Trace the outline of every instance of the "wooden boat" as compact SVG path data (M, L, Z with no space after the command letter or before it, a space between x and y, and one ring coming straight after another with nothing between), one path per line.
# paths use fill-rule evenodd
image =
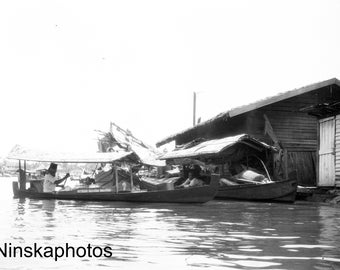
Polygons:
M257 157L267 158L271 153L276 151L275 148L257 140L246 134L242 134L236 136L213 140L206 141L195 143L195 142L184 145L177 149L162 156L161 159L167 160L167 164L190 159L215 165L215 168L222 168L226 162L237 162L245 164L248 168L248 162L250 157L256 157L265 173L269 181L263 183L255 182L220 186L215 198L222 199L244 200L267 201L294 202L297 190L297 181L293 179L273 181L263 161ZM147 186L152 186L152 182L147 181Z
M8 157L10 159L15 159L19 160L19 182L13 182L13 188L14 196L22 198L51 199L98 201L116 201L158 203L204 203L213 199L217 192L218 188L218 175L212 175L210 184L198 187L193 187L180 189L176 189L167 187L156 191L138 190L134 188L127 190L119 190L119 184L120 182L117 164L121 162L125 164L132 162L137 162L136 155L132 152L122 152L94 153L90 155L78 154L64 154L37 153L36 151L26 150L17 146L11 152ZM42 192L41 180L32 181L31 183L40 185L31 185L31 189L26 189L26 161L34 161L64 163L112 163L115 171L112 175L112 180L109 180L110 185L105 187L97 186L82 186L72 189L63 189L53 192ZM131 187L133 187L133 175L130 167L130 173ZM21 161L24 161L24 169L21 169Z
M269 201L290 202L294 202L296 194L297 188L297 184L296 180L288 179L290 180L276 181L267 183L255 184L245 184L229 186L220 187L216 195L216 198L221 199L250 200L259 201Z
M211 179L210 185L177 189L167 189L151 191L144 190L128 191L121 191L117 192L107 188L99 189L101 188L80 188L68 191L61 190L53 193L48 193L25 190L19 190L18 187L17 182L14 182L13 189L15 197L24 197L42 199L56 199L75 200L98 201L115 201L138 202L163 203L204 203L213 199L217 193L218 187L218 175L213 175Z
M297 184L296 180L290 179L291 180L275 181L275 182L252 184L254 183L243 184L228 186L219 186L218 191L215 197L217 199L223 199L259 201L267 201L290 202L294 202L295 200L297 189ZM172 180L164 180L160 179L159 181L151 179L141 179L141 186L146 189L150 191L155 191L160 189L167 185ZM177 178L173 178L174 180L179 179Z

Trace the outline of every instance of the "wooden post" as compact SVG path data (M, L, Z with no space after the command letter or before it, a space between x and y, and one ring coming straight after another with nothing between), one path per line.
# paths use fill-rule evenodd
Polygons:
M285 170L284 175L285 173L285 179L288 179L288 153L287 149L284 149L284 166Z
M22 182L21 177L22 173L21 172L21 160L19 160L19 172L18 177L19 187L21 190L21 180Z
M115 182L116 188L116 192L117 194L119 190L118 185L118 170L116 166L114 167L115 173Z
M319 177L320 171L320 154L319 156L320 149L320 123L321 122L317 121L317 141L316 156L316 186L319 186L320 181Z
M26 161L24 161L24 170L21 169L21 162L19 159L19 187L21 191L25 191L26 189Z
M26 160L24 160L24 166L23 179L24 177L23 184L23 190L26 190Z
M131 191L132 193L133 187L133 175L132 166L130 166L130 179Z

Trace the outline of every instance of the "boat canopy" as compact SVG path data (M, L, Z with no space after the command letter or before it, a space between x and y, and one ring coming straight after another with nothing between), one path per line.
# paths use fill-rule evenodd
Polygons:
M267 149L267 150L276 151L278 150L274 147L269 145L254 138L247 134L241 134L235 136L212 140L195 143L192 142L185 145L181 146L173 151L165 154L160 159L166 160L188 158L203 157L214 156L218 155L234 146L238 144L245 145L260 151Z
M29 161L44 162L67 163L111 163L115 161L134 162L138 162L138 158L135 153L123 151L119 152L93 153L53 153L30 149L25 148L19 145L15 145L8 155L6 159L24 160Z

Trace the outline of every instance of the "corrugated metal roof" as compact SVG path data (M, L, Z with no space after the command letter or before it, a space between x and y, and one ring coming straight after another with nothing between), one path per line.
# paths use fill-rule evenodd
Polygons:
M331 79L316 83L296 89L277 94L277 95L273 96L251 103L247 105L240 106L221 113L216 116L201 123L193 127L191 127L185 130L175 134L167 137L156 144L158 147L169 142L173 140L178 136L202 126L204 126L210 123L222 118L226 119L257 109L280 101L296 96L315 90L331 85L336 85L340 86L340 82L336 77Z
M234 145L238 143L245 143L259 147L263 149L269 149L276 150L275 148L265 143L261 142L254 138L253 138L246 134L242 134L230 137L227 137L220 139L211 140L200 143L190 148L184 149L175 150L162 156L161 159L165 159L190 158L202 156L215 155L220 153Z
M337 78L333 78L328 80L327 80L309 85L296 89L277 94L277 95L266 98L247 105L242 106L234 108L229 111L229 117L233 117L240 114L262 107L287 99L293 97L318 89L331 85L336 85L340 86L340 82Z
M30 161L44 162L67 163L110 163L116 161L123 160L127 159L136 160L137 158L133 152L117 152L95 153L59 153L45 152L37 150L29 149L23 147L17 144L10 152L7 157L7 159L25 160Z
M165 166L165 162L158 159L159 153L154 149L140 140L133 136L131 132L123 129L116 124L111 121L111 129L109 133L105 132L101 132L105 136L99 140L101 140L117 144L118 148L122 150L126 150L134 152L139 158L142 163L147 165L156 166Z

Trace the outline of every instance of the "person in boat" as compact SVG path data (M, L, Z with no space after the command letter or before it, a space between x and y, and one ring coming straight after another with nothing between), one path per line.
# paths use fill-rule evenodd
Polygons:
M193 167L189 168L188 174L188 178L180 185L179 184L178 188L194 187L197 186L201 186L205 184L203 180L199 179L200 169L200 167L196 165Z
M56 176L57 168L57 164L53 163L51 163L45 175L44 179L43 188L43 192L54 192L56 186L65 180L71 175L68 173L61 179L57 180Z

